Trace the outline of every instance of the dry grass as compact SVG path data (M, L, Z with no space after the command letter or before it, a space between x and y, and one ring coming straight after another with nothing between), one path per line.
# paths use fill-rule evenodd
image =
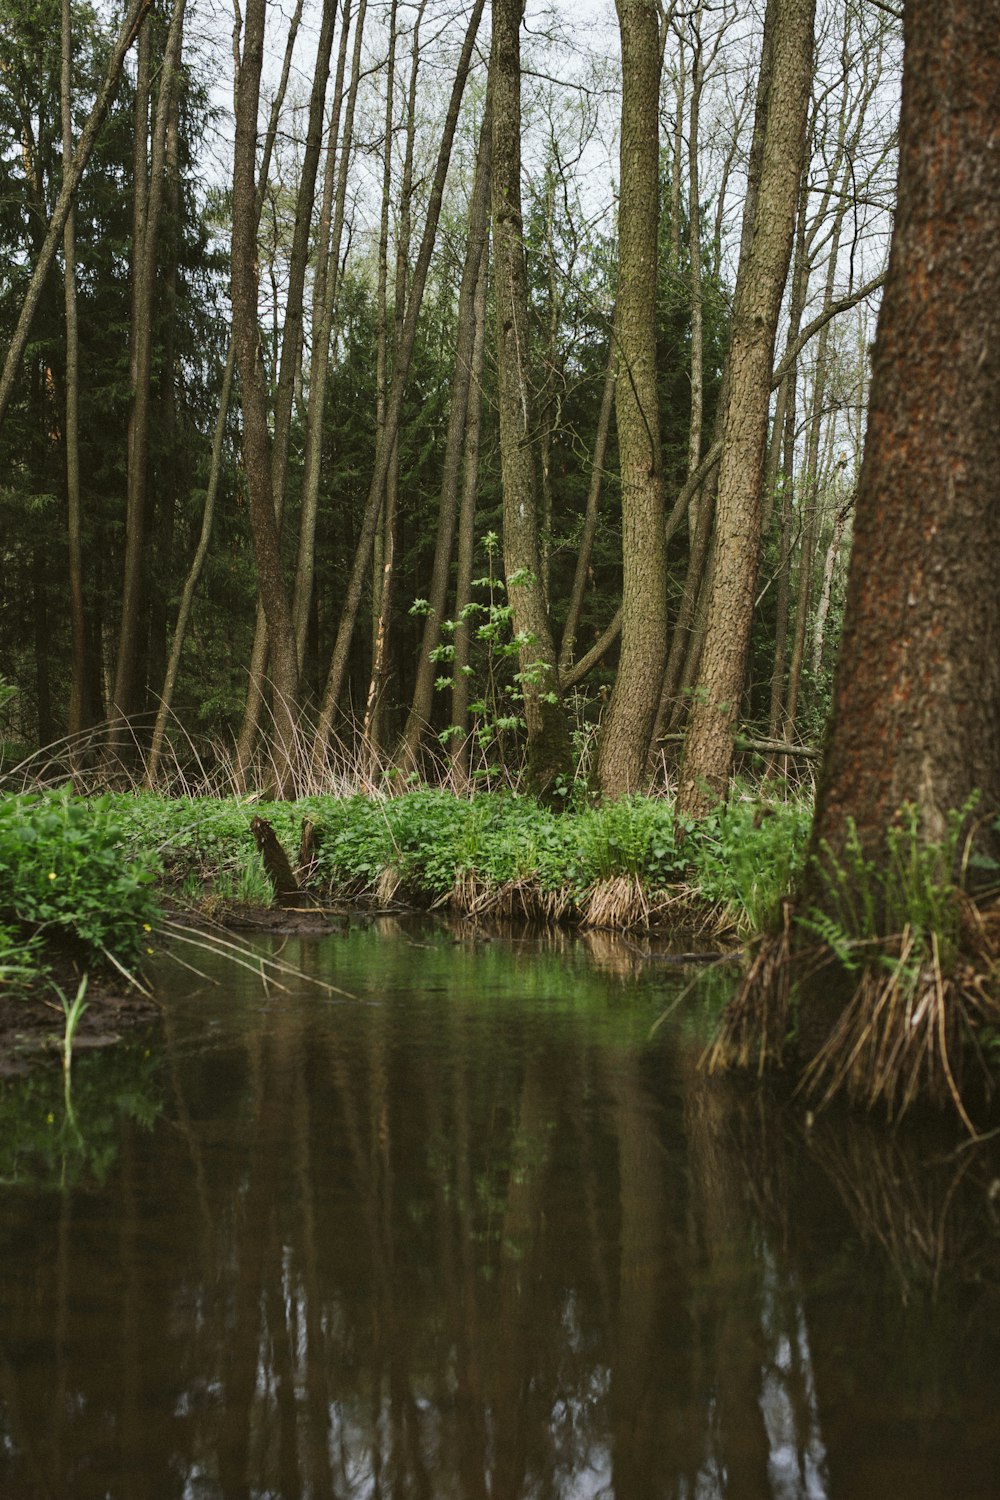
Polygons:
M882 1107L890 1120L897 1119L916 1103L953 1109L971 1135L978 1133L969 1113L969 1093L990 1094L993 1078L983 1047L1000 1027L1000 905L980 909L964 895L961 900L960 943L957 958L944 963L938 936L917 933L911 928L874 944L827 1039L801 1072L795 1091L820 1110L839 1098L869 1110ZM782 930L761 940L704 1058L710 1072L751 1068L758 1074L787 1062L796 984L814 980L818 970L836 961L828 949L795 945L791 903L784 903Z
M545 890L531 876L496 884L488 881L475 872L467 870L460 874L446 900L451 909L473 918L498 918L550 923L572 920L576 917L576 907L569 887Z
M735 994L723 1014L717 1034L704 1055L703 1064L711 1074L734 1069L755 1071L759 1078L769 1066L780 1066L785 1059L789 1029L792 976L792 909L790 901L782 902L782 924L779 931L765 936L753 946L751 958Z

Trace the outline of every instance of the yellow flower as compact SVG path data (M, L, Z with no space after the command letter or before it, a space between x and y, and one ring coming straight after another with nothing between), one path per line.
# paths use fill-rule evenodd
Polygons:
M46 1119L47 1117L47 1123L50 1125L54 1123L54 1116L52 1113L48 1113Z
M146 947L146 951L148 955L153 955L155 950L151 947Z
M150 924L146 923L143 923L143 931L147 932L151 932L152 929Z
M53 882L57 877L56 872L52 871L48 873L48 879Z

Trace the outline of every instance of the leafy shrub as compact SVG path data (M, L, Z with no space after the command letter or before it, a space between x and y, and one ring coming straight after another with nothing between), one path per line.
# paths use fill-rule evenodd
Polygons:
M633 795L607 802L582 814L578 821L578 844L586 883L627 875L638 876L653 890L684 879L688 857L677 838L674 805L665 800Z
M690 881L704 900L724 907L740 931L763 932L775 916L780 900L791 892L802 869L812 820L812 804L804 799L787 802L732 801L684 831L688 833L692 847Z
M20 943L34 936L81 951L89 962L111 954L122 962L132 962L140 955L159 910L152 886L157 862L151 857L125 857L123 825L109 798L81 799L64 790L47 795L27 794L0 799L0 925L12 930Z

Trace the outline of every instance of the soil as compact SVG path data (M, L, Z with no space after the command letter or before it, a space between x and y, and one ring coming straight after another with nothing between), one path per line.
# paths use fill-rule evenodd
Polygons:
M66 1020L58 998L49 986L36 988L27 995L0 990L0 1078L25 1072L33 1061L45 1056L58 1058ZM156 1017L160 1012L156 1001L125 985L124 981L96 980L92 976L87 993L87 1007L80 1019L73 1042L74 1053L115 1044L127 1029ZM80 976L68 971L57 977L67 996L75 995Z
M49 982L32 988L26 995L0 987L0 1078L24 1073L33 1062L58 1059L66 1021L59 998ZM157 1017L161 1010L155 998L143 994L119 976L90 974L86 1006L73 1039L74 1053L114 1045L128 1029ZM187 924L249 932L321 936L340 929L347 918L339 911L312 909L294 910L226 905L200 917L177 910ZM55 960L52 977L68 997L75 997L81 974L71 962Z

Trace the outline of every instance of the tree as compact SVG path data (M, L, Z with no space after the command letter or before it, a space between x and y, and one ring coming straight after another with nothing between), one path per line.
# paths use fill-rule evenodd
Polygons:
M613 694L604 725L598 763L598 778L603 792L618 794L637 790L644 775L666 658L666 568L656 355L656 316L659 162L658 119L661 51L657 7L649 0L617 0L622 49L621 179L619 209L619 265L615 323L617 358L616 411L622 487L623 577L621 656Z
M1000 805L1000 514L996 502L1000 452L1000 142L1000 0L909 0L906 13L897 219L874 353L869 423L858 493L844 635L808 870L798 905L829 923L847 923L840 892L846 875L858 905L871 901L874 925L886 934L890 862L902 836L936 882L955 881L959 872L938 862L953 821L979 797L974 834L980 855L996 861L1000 848L994 820ZM974 1014L995 1024L999 1007L980 989L969 1003L956 974L941 974L937 948L913 970L917 991L910 1008L891 1009L878 983L806 982L799 988L799 1049L813 1089L844 1086L854 1096L901 1105L917 1092L957 1102L955 1036ZM719 1057L734 1056L740 1029L750 1021L759 1028L763 1050L780 1047L786 1025L773 980L762 984L760 962L750 971L730 1010Z
M527 735L528 784L542 793L571 769L571 750L565 714L561 700L555 650L542 584L538 531L536 462L533 447L533 404L529 364L528 295L521 202L520 0L494 0L491 68L493 75L493 155L492 200L500 441L503 497L503 535L504 563L515 638L519 641L519 673Z
M703 813L724 790L730 773L751 626L761 524L761 498L775 334L791 253L797 202L805 152L805 129L812 61L815 0L769 0L768 15L773 25L762 164L751 241L737 280L716 509L715 561L700 674L684 757L679 803L686 813Z
M283 574L278 527L273 502L270 442L258 313L256 138L261 72L263 60L266 0L252 0L246 7L243 48L238 77L232 201L232 331L242 401L244 465L260 593L270 644L274 698L272 710L276 735L273 758L278 796L291 795L294 788L297 756L298 665L290 602Z

